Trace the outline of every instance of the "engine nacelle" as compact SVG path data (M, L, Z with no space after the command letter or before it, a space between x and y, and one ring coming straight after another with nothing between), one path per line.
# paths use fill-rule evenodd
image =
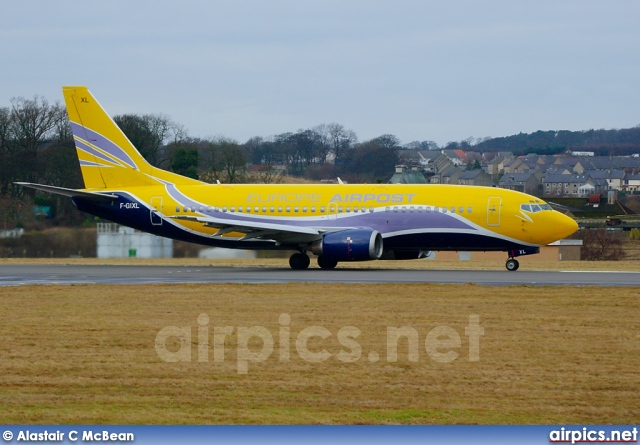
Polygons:
M328 233L324 235L322 239L313 243L312 250L314 254L323 256L338 261L363 261L379 259L382 255L383 251L383 240L381 235L377 230L363 229L352 229L338 232Z

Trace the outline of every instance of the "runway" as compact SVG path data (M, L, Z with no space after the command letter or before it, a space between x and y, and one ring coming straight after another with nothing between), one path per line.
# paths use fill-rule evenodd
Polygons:
M238 267L142 266L64 265L0 265L0 286L71 284L150 284L163 283L167 284L190 283L275 283L298 282L331 283L428 283L457 284L472 283L482 285L585 286L640 286L640 272L522 271L517 272L484 270L409 270L387 269L358 269L340 268L333 270L310 269L302 271L295 271L288 268Z

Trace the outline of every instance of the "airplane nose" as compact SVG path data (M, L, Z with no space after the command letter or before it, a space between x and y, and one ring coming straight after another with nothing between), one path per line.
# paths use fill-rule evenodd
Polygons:
M561 213L556 211L555 226L555 230L557 239L562 239L567 237L575 233L578 229L578 225L575 220Z

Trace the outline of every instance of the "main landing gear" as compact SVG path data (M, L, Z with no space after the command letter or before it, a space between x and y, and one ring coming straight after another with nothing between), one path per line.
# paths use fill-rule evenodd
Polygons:
M303 270L308 268L310 264L310 260L308 256L304 253L298 252L290 256L289 263L290 267L294 270Z
M506 265L506 269L509 271L514 271L518 270L519 266L519 262L515 259L513 258L511 258L507 260Z
M328 258L323 255L319 255L317 259L318 266L323 269L333 269L337 266L338 262L339 261Z
M289 262L291 269L296 270L304 270L308 268L310 264L310 259L307 254L302 252L298 252L291 255ZM318 266L322 269L334 269L337 265L339 261L321 255L317 257Z

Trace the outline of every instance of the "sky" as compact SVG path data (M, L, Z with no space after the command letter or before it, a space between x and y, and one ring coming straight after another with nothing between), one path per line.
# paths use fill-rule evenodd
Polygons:
M361 142L388 133L405 142L431 140L442 146L450 141L509 135L540 130L574 130L629 128L640 124L640 3L636 0L473 1L380 0L270 0L138 1L25 0L2 3L0 11L0 107L10 106L11 98L42 96L51 102L62 101L61 85L86 85L109 113L164 114L185 127L191 137L227 136L242 143L254 136L266 137L335 122L356 133Z

